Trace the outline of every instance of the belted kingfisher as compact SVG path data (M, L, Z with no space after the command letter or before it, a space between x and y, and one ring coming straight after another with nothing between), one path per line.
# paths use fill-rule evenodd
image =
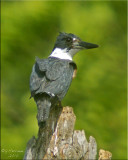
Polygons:
M61 32L57 38L56 42L52 51L50 55L47 59L42 59L36 58L36 61L33 67L32 72L30 78L30 85L31 97L33 97L36 102L38 110L37 119L38 119L38 123L39 127L40 125L45 123L49 116L50 108L53 105L55 105L62 101L68 90L72 81L72 80L75 76L77 68L77 66L73 60L73 56L79 51L83 49L89 49L96 48L99 46L98 45L90 43L85 42L75 35L71 33L67 33Z

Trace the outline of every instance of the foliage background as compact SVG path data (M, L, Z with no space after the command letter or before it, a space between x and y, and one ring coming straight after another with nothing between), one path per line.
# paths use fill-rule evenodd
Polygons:
M113 159L126 159L126 140L127 136L126 127L126 115L127 111L126 104L126 70L127 62L126 58L127 50L126 38L127 34L127 13L127 1L34 1L26 1L18 2L14 1L10 2L2 2L1 11L1 51L2 57L1 72L2 76L1 99L2 100L1 107L1 145L2 159L22 159L25 151L26 144L33 135L37 135L36 106L33 100L29 100L30 93L29 90L29 78L32 67L35 61L35 56L42 58L48 57L52 49L59 31L70 32L75 34L85 41L99 44L101 48L90 50L85 50L78 53L74 59L78 66L78 70L76 79L73 82L68 93L63 101L63 105L73 106L77 119L75 129L85 129L87 137L91 135L95 137L98 145L98 149L103 148L112 152L113 154Z

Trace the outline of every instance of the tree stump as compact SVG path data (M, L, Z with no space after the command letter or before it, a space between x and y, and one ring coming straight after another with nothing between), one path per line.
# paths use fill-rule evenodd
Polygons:
M91 136L89 138L89 143L86 138L85 133L82 129L82 131L76 130L74 132L74 128L76 117L73 112L73 109L70 107L66 107L62 108L62 106L57 106L51 109L49 118L46 123L46 126L42 128L40 126L38 134L38 138L32 137L29 141L27 145L26 151L24 156L24 160L43 160L48 159L46 160L55 159L65 159L90 160L94 160L96 159L97 151L97 145L95 140L96 139Z

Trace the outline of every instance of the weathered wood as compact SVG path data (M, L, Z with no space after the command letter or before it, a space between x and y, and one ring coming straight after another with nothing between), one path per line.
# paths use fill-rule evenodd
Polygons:
M50 142L51 137L55 130L58 119L62 111L62 107L60 104L52 108L51 109L50 113L49 118L47 121L45 126L44 127L40 127L38 133L38 138L32 137L27 144L27 146L26 151L24 156L24 160L29 160L33 159L34 160L43 159L43 158L46 153L48 146Z
M76 117L73 112L73 109L70 107L66 107L62 108L61 106L56 106L50 111L50 115L45 127L43 128L40 127L39 130L38 134L38 138L32 137L29 141L27 145L26 152L24 158L24 160L29 160L34 159L32 160L37 160L42 159L40 160L49 159L67 159L88 160L94 160L96 159L97 149L97 145L95 140L96 139L91 136L89 138L89 142L88 142L84 131L74 130L74 128Z
M99 152L99 159L97 160L111 160L112 156L112 153L108 151L106 151L102 149L100 149Z

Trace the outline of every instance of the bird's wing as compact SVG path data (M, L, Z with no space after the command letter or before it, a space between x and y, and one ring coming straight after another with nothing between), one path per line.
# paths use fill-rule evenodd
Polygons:
M67 67L67 63L64 63L64 61L60 61L60 60L55 58L41 59L37 58L39 59L36 59L36 64L38 68L39 72L45 72L45 74L46 78L50 81L54 81L61 76L61 75L66 68Z
M56 96L58 96L58 97L61 101L67 92L69 88L73 77L73 73L76 68L77 68L75 63L70 61L55 60L51 62L49 60L49 67L46 72L45 75L46 73L46 78L49 79L45 85L43 89L43 91L47 93L51 93ZM41 88L37 91L41 92L42 88Z
M45 92L44 88L46 88L48 84L52 81L57 79L59 75L57 69L58 71L57 67L59 67L56 62L57 62L57 59L49 59L51 58L46 59L42 59L36 58L36 63L34 64L30 78L30 85L31 97L32 97L36 94Z
M42 85L42 89L44 87L47 80L46 79L45 73L47 69L47 59L43 59L41 60L38 58L36 58L36 62L33 67L32 70L32 72L30 78L30 85L31 97L33 97L39 89ZM39 69L41 68L41 70ZM40 65L40 68L39 67Z
M42 92L48 93L59 96L61 100L64 96L65 96L72 80L73 72L76 67L75 63L74 62L66 61L61 61L57 59L53 59L47 58L49 59L37 59L32 71L32 73L30 79L30 85L31 95L34 96L35 94L44 93Z
M49 64L48 63L48 59L39 59L37 56L36 58L36 64L39 70L42 72L47 70Z

